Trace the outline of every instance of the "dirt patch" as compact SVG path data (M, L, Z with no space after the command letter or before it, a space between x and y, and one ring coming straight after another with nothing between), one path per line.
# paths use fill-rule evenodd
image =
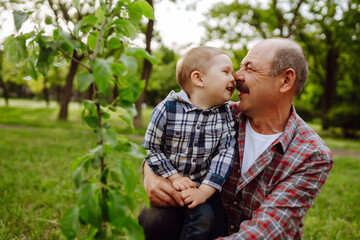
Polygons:
M360 151L351 150L341 149L331 149L331 151L334 157L349 157L360 158Z

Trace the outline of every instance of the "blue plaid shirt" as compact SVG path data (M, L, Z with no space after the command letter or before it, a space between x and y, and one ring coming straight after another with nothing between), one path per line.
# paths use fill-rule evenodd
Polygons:
M211 108L204 111L199 109L190 102L186 93L182 89L179 93L171 92L166 99L156 106L152 113L150 122L147 129L142 146L147 150L147 156L145 159L147 163L155 173L165 178L177 173L183 176L187 176L195 182L208 184L216 189L221 190L223 184L232 166L235 155L235 147L236 143L234 125L232 115L227 104Z

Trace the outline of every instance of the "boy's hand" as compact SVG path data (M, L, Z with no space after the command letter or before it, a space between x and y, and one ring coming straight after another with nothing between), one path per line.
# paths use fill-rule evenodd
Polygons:
M198 205L203 203L215 193L216 189L209 185L205 184L201 184L199 188L193 188L184 190L181 192L181 196L183 199L185 204L188 204L188 208L190 209L195 207Z
M196 206L201 204L205 202L207 200L207 196L198 188L188 188L190 189L183 190L181 193L182 198L184 199L184 203L187 204L189 209L195 208Z
M190 178L181 176L178 176L178 177L170 179L171 178L167 178L172 182L173 187L177 190L180 191L192 188L196 188L196 183L191 180Z

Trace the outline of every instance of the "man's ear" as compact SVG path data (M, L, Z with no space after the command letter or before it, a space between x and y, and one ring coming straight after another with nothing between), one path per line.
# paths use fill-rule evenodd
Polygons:
M284 93L288 92L292 89L294 88L295 83L296 75L295 71L291 68L287 68L283 74L282 74L280 90L280 93Z
M201 73L198 71L193 71L191 74L191 80L195 86L201 87L205 86L204 85L203 81L201 77Z

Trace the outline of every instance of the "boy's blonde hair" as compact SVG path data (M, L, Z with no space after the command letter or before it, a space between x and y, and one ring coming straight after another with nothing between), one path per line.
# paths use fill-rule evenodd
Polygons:
M185 53L181 59L177 62L176 69L176 76L178 83L182 89L186 91L189 83L191 78L191 73L194 71L198 71L206 75L208 69L211 67L211 62L212 58L218 55L225 54L225 52L219 48L206 46L199 46L201 47L196 47L189 50Z

